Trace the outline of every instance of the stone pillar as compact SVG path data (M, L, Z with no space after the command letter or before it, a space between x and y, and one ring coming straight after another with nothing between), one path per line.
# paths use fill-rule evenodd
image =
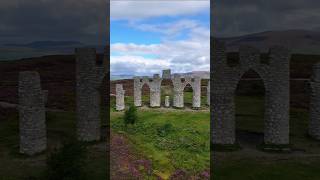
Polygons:
M95 49L89 48L77 48L76 51L76 103L77 125L77 136L80 141L96 141L100 140L101 129L100 110L100 103L101 99L99 89L106 72L103 66L103 64L99 65L96 64L96 53Z
M310 107L310 118L309 127L308 131L310 136L318 140L320 140L320 63L317 64L313 66L313 75L310 83L311 87Z
M210 80L208 80L207 89L207 94L206 92L207 98L207 105L210 106Z
M179 74L175 74L172 80L173 84L173 106L179 108L183 108L184 106L184 91L185 83L182 83L181 80L181 76Z
M169 96L165 96L165 107L170 107L170 97Z
M171 70L169 69L165 69L167 70L163 70L162 73L162 79L171 79Z
M213 114L211 118L212 138L212 143L214 144L227 145L235 144L235 119L234 114L235 114L233 93L231 92L218 93L213 92L211 110Z
M141 78L139 77L134 77L134 104L137 108L138 107L142 106L142 98L141 100L142 93L142 89L141 91L142 86L141 83L142 85Z
M161 105L161 84L162 80L159 75L160 74L155 74L153 77L153 79L149 80L150 96L150 107L160 107Z
M19 117L20 149L20 153L29 155L33 155L41 152L45 150L47 146L46 127L46 114L45 116L44 94L41 89L40 78L37 72L26 71L24 72L20 72L19 77L19 90L18 88L19 96Z
M117 111L121 111L125 109L125 103L124 98L125 90L123 90L123 85L121 84L116 84L116 109Z
M193 96L192 107L195 108L200 108L201 106L201 78L199 77L195 77L191 79L191 83L193 90Z
M263 78L265 82L266 87L265 104L265 125L264 140L265 144L285 145L289 145L289 110L290 106L289 97L290 91L289 66L290 68L289 62L290 56L289 52L286 48L278 47L272 47L269 52L269 57L270 65L268 74L269 78L267 79Z

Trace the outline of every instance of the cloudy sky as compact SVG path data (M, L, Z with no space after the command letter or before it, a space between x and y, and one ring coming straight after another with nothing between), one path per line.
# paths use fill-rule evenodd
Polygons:
M320 0L213 0L212 7L213 11L212 26L212 30L214 36L235 36L265 31L274 30L302 29L316 31L320 31Z
M101 43L102 39L105 39L105 33L106 28L105 24L106 12L106 0L0 0L0 45L7 43L27 43L35 41L52 40L56 40L70 41L68 40L80 41L86 44L94 44Z
M160 73L162 69L169 68L175 73L181 72L200 71L208 71L210 66L209 56L210 52L210 1L197 0L191 1L183 1L179 0L173 1L154 0L150 1L132 1L117 0L111 2L111 69L111 75L151 75L154 73Z
M148 74L156 72L163 68L169 67L178 72L182 72L194 70L208 70L209 66L208 60L209 46L209 0L111 0L111 26L112 72L122 74L128 72L138 74ZM105 35L106 28L105 23L107 10L106 5L107 0L0 0L0 45L10 43L27 43L35 41L53 40L57 41L61 40L66 41L70 40L79 41L85 44L105 44ZM212 16L212 35L219 36L234 36L270 30L302 29L320 31L320 0L212 0L213 9Z

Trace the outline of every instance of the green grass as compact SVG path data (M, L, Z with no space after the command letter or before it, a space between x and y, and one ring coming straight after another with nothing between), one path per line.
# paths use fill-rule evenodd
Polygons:
M216 180L278 180L278 179L285 180L318 180L320 176L320 142L312 139L307 136L308 121L309 117L309 112L303 109L290 108L290 144L293 150L298 150L302 155L285 154L273 153L264 153L263 157L259 154L254 154L243 151L236 151L232 153L228 152L221 152L216 154L217 157L225 157L219 159L212 170L213 178ZM236 98L236 121L237 129L253 132L263 133L264 125L264 97L240 96Z
M18 117L17 113L12 113L7 119L0 121L0 180L16 180L25 179L32 177L40 179L44 179L44 172L46 168L46 157L54 148L59 147L62 141L75 135L75 114L72 112L47 112L47 127L48 147L47 151L36 156L28 157L19 154L19 150ZM89 175L90 179L107 179L107 160L106 156L105 143L99 142L100 143L90 144L87 146L88 150L88 156L86 168Z
M164 178L168 178L176 169L183 169L187 171L191 174L195 174L209 168L210 160L210 115L208 111L204 112L185 111L181 110L166 111L154 109L150 109L146 110L138 109L138 119L135 125L130 126L126 129L123 122L123 112L117 112L111 111L111 127L115 132L125 134L132 144L135 152L151 160L153 164L154 173L163 177Z
M253 159L244 159L235 161L231 159L227 161L222 162L223 164L214 167L213 174L213 178L216 180L226 180L224 179L233 180L287 180L319 180L320 162L319 160L314 161L310 160L300 159L285 161L278 160L278 161L263 161L252 158Z

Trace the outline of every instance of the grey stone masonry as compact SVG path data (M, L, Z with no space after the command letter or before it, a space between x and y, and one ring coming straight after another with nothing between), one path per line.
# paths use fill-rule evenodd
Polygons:
M79 48L75 50L76 54L76 103L77 125L77 136L79 140L84 141L96 141L100 140L100 127L101 129L100 120L100 94L99 89L107 70L104 67L104 63L97 65L96 60L96 53L95 49L91 48Z
M173 106L179 108L183 108L184 106L184 89L186 85L186 83L182 82L181 79L181 75L179 74L174 74L172 79L173 87Z
M182 108L184 107L184 89L188 84L192 87L193 91L193 95L192 108L201 108L201 82L202 78L198 76L191 75L182 77L182 74L173 74L173 76L170 75L173 86L173 107ZM150 90L150 107L161 107L161 84L164 78L160 78L159 74L155 74L152 78L146 76L142 77L134 77L134 105L138 107L142 106L142 88L146 83ZM210 97L210 87L207 87L208 92L207 93L208 98L207 100L209 105ZM166 98L165 101L165 107L171 106L170 105L170 101L166 102ZM210 82L209 84L208 86L210 86ZM166 105L168 102L168 106Z
M24 71L26 72L20 72L19 77L19 86L18 90L19 94L19 117L20 149L20 153L28 155L33 155L39 153L47 149L46 125L45 100L44 94L41 88L40 79L38 72Z
M169 96L165 96L165 107L170 107L170 97Z
M290 55L287 49L280 47L273 47L269 50L268 59L262 61L260 58L260 52L255 48L244 46L239 49L239 63L231 67L227 62L224 43L219 42L214 40L213 44L212 59L212 86L213 88L211 92L211 113L212 139L212 144L235 144L235 105L234 101L235 91L240 80L244 73L252 70L258 73L264 83L266 92L265 97L265 120L264 143L269 144L274 144L278 145L289 144L289 63Z
M192 77L194 78L187 79L187 82L192 86L193 90L193 96L192 107L195 108L200 108L201 106L201 78L199 77Z
M161 105L161 84L162 80L159 75L160 74L155 74L153 77L153 79L149 80L150 96L150 107L160 107Z
M134 105L138 107L142 106L142 98L141 100L142 92L142 87L144 83L143 83L141 78L139 77L134 77Z
M143 85L146 84L149 86L150 90L150 107L160 107L161 103L161 86L162 78L160 78L159 74L156 74L152 77L154 78L144 77L134 77L134 105L138 107L142 106L142 102L141 98L142 90Z
M116 109L117 111L121 111L125 109L125 104L124 99L125 91L123 89L123 85L121 84L116 84Z
M163 70L162 73L162 79L171 79L171 70L169 69L165 69L167 70Z
M193 98L192 107L195 108L200 108L201 106L201 78L199 77L185 77L183 82L180 74L174 74L173 79L172 77L173 87L174 96L173 101L173 106L179 108L183 108L184 106L184 89L188 83L189 84L190 84L193 90Z
M310 83L311 87L310 107L310 115L309 130L309 135L314 138L318 140L320 140L320 63L314 65L312 78Z

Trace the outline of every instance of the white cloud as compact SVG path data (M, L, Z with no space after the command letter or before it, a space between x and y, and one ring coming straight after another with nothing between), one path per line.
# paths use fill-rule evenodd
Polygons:
M127 20L136 20L149 18L153 17L166 16L189 15L196 14L202 12L206 10L208 11L210 7L210 3L209 0L205 1L201 0L187 1L157 1L153 0L147 1L133 1L135 0L127 1L118 1L114 0L116 1L111 1L111 19L114 20L124 19Z
M119 43L111 44L111 52L120 55L118 56L111 56L111 73L115 74L150 75L161 72L162 69L171 68L173 72L178 73L197 71L209 71L210 67L210 30L207 28L202 26L195 21L191 22L192 26L185 26L185 20L170 24L150 25L143 25L145 31L154 31L158 29L167 29L162 33L171 35L171 32L178 33L183 30L189 29L188 38L181 40L166 40L158 44L150 44L150 45L130 43ZM158 58L145 58L149 55L155 56ZM181 26L176 24L184 24ZM172 31L171 28L176 30Z
M110 65L111 69L111 74L124 75L148 75L153 74L160 73L160 69L164 68L168 68L170 65L168 61L163 59L150 59L142 57L143 56L125 55L127 56L111 56L111 60Z

